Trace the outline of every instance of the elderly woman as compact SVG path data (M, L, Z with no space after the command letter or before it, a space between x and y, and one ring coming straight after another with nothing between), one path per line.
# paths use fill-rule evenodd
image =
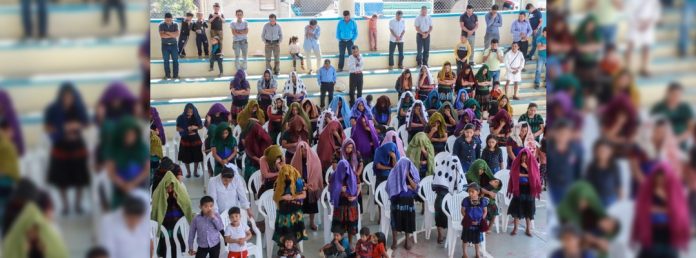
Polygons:
M323 184L324 180L321 168L321 163L317 154L314 150L312 150L308 143L304 141L299 141L296 146L295 154L291 161L291 165L300 172L305 183L307 195L303 203L302 209L303 213L310 214L310 228L315 231L318 229L314 221L315 214L318 214L318 201L324 187Z
M391 249L396 250L398 240L397 236L398 232L404 232L406 235L403 247L410 251L411 247L410 235L415 231L416 223L416 215L414 202L417 192L420 179L418 170L414 164L406 157L400 159L389 175L385 189L391 201L391 227L393 235Z

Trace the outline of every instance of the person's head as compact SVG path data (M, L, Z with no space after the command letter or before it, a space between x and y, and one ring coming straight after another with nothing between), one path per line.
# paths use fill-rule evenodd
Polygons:
M472 199L478 199L480 191L481 191L479 184L475 182L471 182L473 183L468 184L467 188L467 192Z
M239 207L233 207L228 210L228 214L231 224L235 226L239 225L241 220L241 211Z
M652 133L651 138L653 145L657 147L662 146L662 144L665 138L666 134L668 134L668 125L669 123L665 118L661 117L656 120L654 124Z
M522 165L522 163L526 163L529 157L527 156L527 152L521 152L519 156L521 163Z
M467 43L468 41L468 40L467 36L460 36L460 42L463 43Z
M297 80L297 74L293 72L292 74L291 72L291 78L293 82L296 82Z
M561 243L564 253L569 254L580 254L581 250L581 232L579 228L573 224L568 223L564 225L560 228L558 237Z
M333 235L333 240L336 241L341 241L341 240L343 237L344 236L340 233L334 232Z
M277 21L276 22L277 16L274 14L270 14L269 17L269 22L271 25L275 25Z
M605 139L598 139L593 146L594 154L596 161L600 163L601 164L605 164L610 160L613 158L613 146L611 142Z
M123 202L123 211L127 227L134 228L141 223L143 219L147 209L146 204L143 200L135 196L128 195Z
M325 59L324 62L324 67L328 69L331 65L331 63L330 59Z
M353 45L352 48L352 54L357 57L359 54L359 47L357 45Z
M519 50L519 46L517 42L513 42L512 45L512 50L513 52L517 52Z
M492 40L491 38L490 47L492 49L496 49L498 48L499 40L497 38L493 38Z
M167 12L168 13L165 13L164 17L165 23L169 24L172 23L173 19L173 15L171 13Z
M371 104L373 100L373 96L370 94L368 94L365 99L366 99L367 104L370 105L371 105Z
M346 10L344 10L342 14L343 16L343 20L346 22L350 21L351 17L350 15L350 11Z
M473 138L475 126L473 124L469 123L467 124L466 124L463 131L463 136L464 134L465 139L469 140Z
M346 154L351 154L353 151L354 145L351 143L350 143L345 146L345 150Z
M421 103L418 103L414 104L412 108L413 108L413 113L416 115L421 115L421 110L422 106Z
M486 139L487 148L492 149L496 148L497 144L497 139L494 134L489 134Z
M446 72L450 72L452 71L451 64L451 63L447 61L447 62L444 63L444 69Z
M309 21L309 25L313 27L315 27L318 23L316 19L312 19Z
M466 10L467 15L472 15L473 13L473 6L471 5L467 5Z
M565 141L569 140L572 136L573 126L573 122L570 120L564 118L560 118L560 119L552 123L550 132L554 132L552 134L554 139L558 141Z
M106 249L102 247L98 246L90 249L87 253L86 257L89 258L109 258L109 255Z
M402 16L403 16L403 12L401 10L397 10L399 11L396 11L395 16L396 20L401 20Z
M188 12L185 14L186 20L186 21L190 21L192 20L194 15L192 14L194 13Z
M237 19L242 19L243 17L243 10L239 9L238 8L235 12L235 17L236 15Z
M296 108L298 107L293 105L291 108L291 114L293 115L297 115L299 112L298 108Z
M538 105L536 103L532 102L528 105L527 114L529 118L533 118L536 114L538 107Z
M547 36L547 27L544 27L542 30L542 36L546 38Z
M283 107L283 100L281 98L277 98L275 101L276 109L279 109ZM270 75L269 76L270 78Z
M214 11L216 14L220 12L220 4L216 2L217 3L214 3L213 7Z
M357 108L359 111L365 111L365 107L363 103L364 102L358 102L357 105L358 105Z
M520 133L519 133L521 137L526 137L526 136L529 132L529 125L527 123L523 123L521 124Z
M298 37L296 36L291 36L289 40L289 44L296 44L298 41Z
M519 12L518 16L518 20L520 21L524 21L526 18L526 12L522 11L520 12Z
M494 188L492 189L496 189L500 187L502 183L501 180L497 179L493 179L489 181L489 185L490 185Z
M219 43L219 36L214 36L213 38L212 36L210 43L213 45L215 45Z
M532 3L528 3L525 8L525 10L529 11L527 12L531 12L535 10L536 10L536 9Z
M230 184L233 180L235 175L235 173L234 169L227 167L223 167L221 173L221 179L222 183L226 186Z
M366 240L370 237L370 231L368 227L362 227L359 232L361 240L365 241Z
M293 249L294 247L295 241L295 237L291 234L287 234L287 235L283 237L283 246L287 249Z
M509 100L507 96L506 95L502 95L499 101L499 107L504 107L508 105Z
M683 88L680 83L676 82L671 82L673 83L670 83L667 90L666 99L666 104L671 108L673 108L677 106L681 101L681 96L683 92Z
M198 12L196 13L196 17L198 20L202 20L203 18L203 12Z
M494 4L491 8L491 13L495 13L493 14L497 13L498 9L499 11L499 6L496 4Z
M386 244L386 238L384 234L385 233L380 232L376 232L373 236L373 243L378 244Z
M420 11L420 15L422 16L426 16L428 12L428 7L424 5L424 6L421 7Z
M620 230L621 229L621 225L619 221L615 218L610 216L606 216L602 218L601 218L598 223L599 229L607 235L611 236L615 236Z
M472 73L472 67L468 65L465 65L464 68L464 74L467 74Z
M199 203L200 205L201 213L205 215L209 215L212 214L214 205L214 201L212 197L206 195L201 198Z
M406 68L402 73L404 79L408 79L411 78L411 73L410 69Z
M484 67L480 68L482 69L482 74L487 75L489 71L488 67Z

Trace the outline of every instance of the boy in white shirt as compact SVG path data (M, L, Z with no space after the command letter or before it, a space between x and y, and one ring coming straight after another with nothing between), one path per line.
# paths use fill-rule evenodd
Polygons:
M230 220L230 224L225 226L224 234L225 242L228 248L228 258L246 258L248 254L246 245L246 241L250 240L252 236L251 232L249 228L246 224L241 223L241 218L240 209L237 207L233 207L229 209L228 213Z

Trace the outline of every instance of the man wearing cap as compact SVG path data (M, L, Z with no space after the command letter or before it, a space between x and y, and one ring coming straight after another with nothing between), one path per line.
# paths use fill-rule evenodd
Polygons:
M166 13L164 18L164 22L159 24L159 32L161 40L162 46L162 54L164 63L165 79L172 79L171 75L169 63L170 63L170 58L173 62L173 78L178 79L179 66L178 59L178 54L177 39L180 33L179 32L178 25L173 21L173 17L171 13Z
M392 69L394 65L393 55L394 55L395 48L398 48L399 53L398 56L398 68L403 70L403 61L404 57L403 52L403 36L405 33L405 23L402 17L402 11L398 10L394 19L390 20L389 25L390 32L389 55L389 69Z
M220 11L220 4L218 3L214 3L213 7L214 11L213 13L209 15L209 19L208 21L211 27L210 31L211 37L219 36L220 40L219 40L221 45L222 44L223 36L223 24L225 20L224 14Z
M238 173L237 173L235 165L229 165L223 168L220 175L210 178L207 190L208 195L213 198L214 202L213 210L218 213L222 213L233 207L238 207L247 210L249 217L253 217L253 214L250 209L250 203L247 197L245 185Z
M475 44L475 32L478 27L478 20L476 14L473 13L473 5L468 5L465 13L460 16L460 20L461 36L466 36L469 43L473 48ZM469 61L470 65L474 65L474 54L470 54Z
M271 55L273 55L274 60L274 64L273 71L275 75L279 75L280 63L279 57L280 53L280 43L283 37L282 32L281 26L277 23L275 14L269 14L269 22L264 25L261 35L262 39L265 44L265 49L266 69L271 69Z

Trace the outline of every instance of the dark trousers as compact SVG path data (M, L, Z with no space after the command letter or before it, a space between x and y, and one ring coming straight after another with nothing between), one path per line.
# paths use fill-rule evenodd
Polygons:
M329 101L333 99L333 95L335 82L322 82L320 88L320 107L323 108L325 107L325 98L327 91L328 93L328 99Z
M220 253L220 244L216 245L217 246L206 248L198 247L195 258L204 258L208 257L213 258L218 258Z
M205 33L201 33L203 34L196 34L196 44L198 55L199 56L203 55L202 54L202 49L203 49L206 56L210 55L209 54L209 48L207 36Z
M126 29L125 6L122 0L108 0L104 2L103 13L103 24L106 25L110 18L110 11L112 8L116 10L118 16L120 28L120 33L124 33Z
M363 74L361 73L351 73L349 77L349 89L350 107L354 105L356 96L355 95L357 89L357 98L359 98L362 96L363 82Z
M163 43L162 48L163 59L164 63L165 77L170 78L171 76L169 62L170 64L170 58L173 62L173 74L175 78L178 77L179 67L178 58L178 54L177 45L175 44L168 45Z
M525 57L527 56L528 48L528 41L524 40L519 40L521 41L517 41L519 48L519 49Z
M187 43L189 36L189 34L180 34L178 42L178 47L179 55L182 56L186 56L185 47Z
M223 72L223 68L222 63L223 59L221 56L217 55L212 55L210 58L209 63L210 61L210 68L212 71L215 61L216 63L217 61L220 74L224 73Z
M538 33L533 33L532 36L533 34L532 40L532 44L531 49L530 49L528 54L526 55L525 55L527 59L531 59L532 58L536 51L536 47L537 39L539 35L537 34L541 33L541 30L538 30Z
M430 44L430 36L424 39L421 34L417 34L417 54L416 59L418 67L419 66L424 65L428 65L428 61Z
M459 73L459 71L462 71L465 63L460 61L461 60L457 60L456 63L457 69L457 73Z
M48 21L47 12L47 0L34 0L32 1L36 2L37 19L38 25L38 36L42 38L46 37L47 31L47 19ZM23 0L21 2L22 22L24 30L24 37L31 37L33 33L33 17L31 13L32 9L31 6L32 0Z
M398 65L400 68L403 64L404 55L403 52L403 42L391 42L390 40L389 45L389 66L393 66L394 65L394 61L393 59L395 48L398 48Z
M343 70L345 58L346 56L346 49L348 53L349 56L352 52L353 42L352 40L348 40L346 41L339 41L339 57L338 70Z

